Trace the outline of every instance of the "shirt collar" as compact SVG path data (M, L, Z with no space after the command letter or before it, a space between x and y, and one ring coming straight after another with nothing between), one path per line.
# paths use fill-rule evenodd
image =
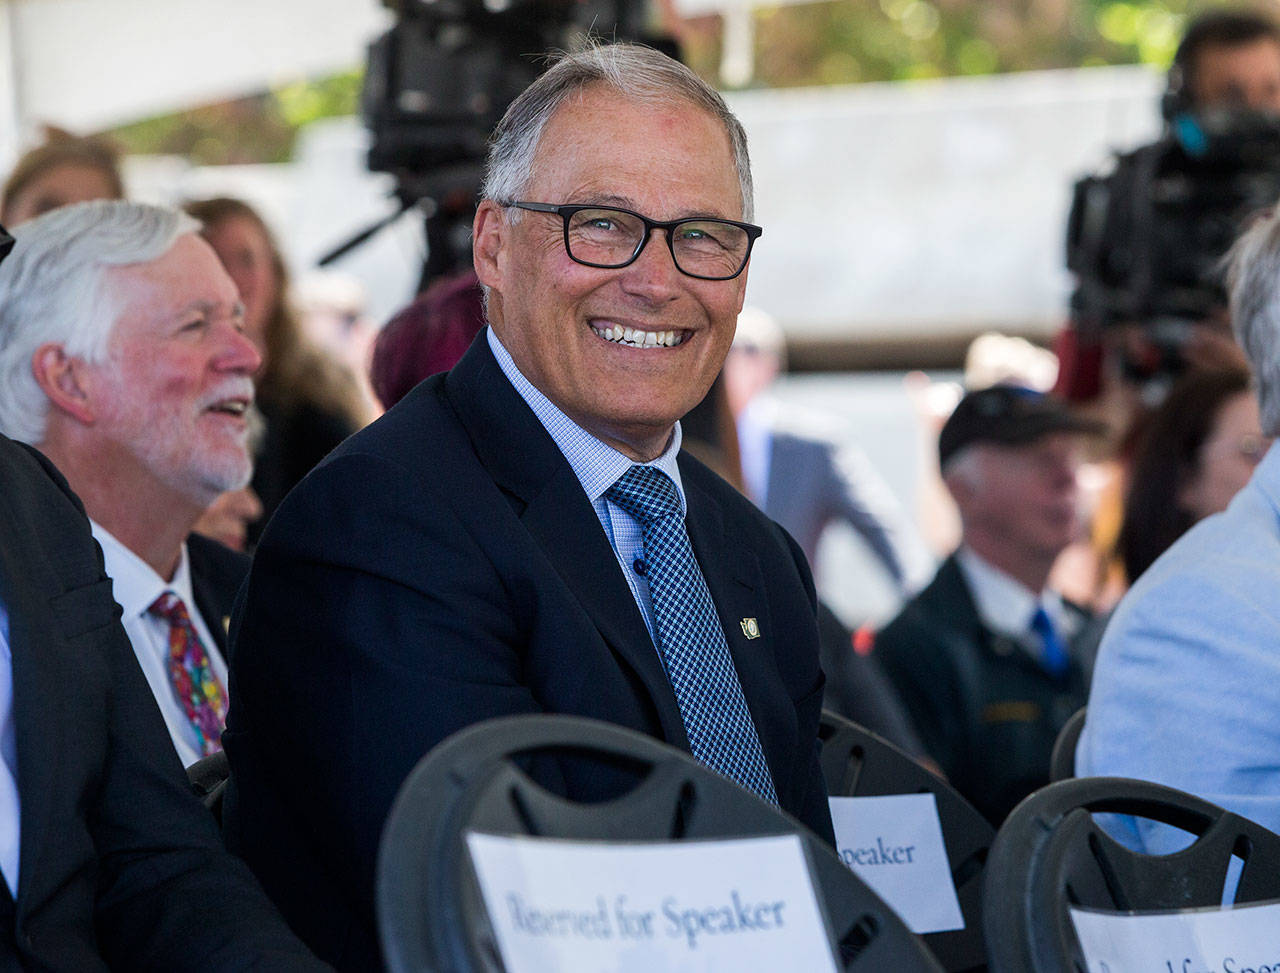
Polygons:
M487 340L501 370L547 431L570 465L591 502L596 504L611 486L636 462L604 443L572 421L523 375L490 326L487 330ZM685 497L676 458L681 446L682 430L677 421L669 445L660 456L647 464L661 470L673 480L679 496L682 517L686 509Z
M173 591L183 602L189 613L195 611L189 561L186 545L182 545L179 562L172 581L167 582L142 559L97 522L90 520L92 532L102 549L106 572L112 579L114 599L121 605L125 620L143 616L158 597L166 591Z
M1061 596L1047 588L1038 596L1008 574L992 565L971 549L962 545L955 555L968 584L980 617L986 628L1004 635L1022 639L1030 631L1032 619L1039 607L1043 606L1051 619L1060 630L1066 617Z

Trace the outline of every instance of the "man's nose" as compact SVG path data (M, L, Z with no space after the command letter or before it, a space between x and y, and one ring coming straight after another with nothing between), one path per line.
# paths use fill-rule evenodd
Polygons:
M241 372L245 374L251 374L257 371L263 361L262 356L251 339L236 325L228 324L225 342L218 359L218 364L223 370Z
M674 296L679 287L682 274L676 265L667 240L666 231L661 228L652 228L647 241L640 254L633 263L622 269L624 289L653 300L666 300Z

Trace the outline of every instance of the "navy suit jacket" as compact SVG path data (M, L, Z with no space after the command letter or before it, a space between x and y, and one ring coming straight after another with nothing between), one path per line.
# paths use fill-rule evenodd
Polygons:
M120 613L81 505L49 462L38 453L0 436L0 599L8 609L21 822L18 895L0 934L0 967L88 971L108 968L143 970L309 970L322 968L290 934L245 867L224 851L212 817L193 795L119 620Z
M567 460L498 367L483 332L453 372L428 379L376 423L344 442L284 501L263 536L233 628L232 703L225 743L234 773L224 812L229 842L245 857L303 939L337 966L356 969L376 964L372 881L378 840L394 794L414 765L432 746L467 725L500 715L553 712L605 719L689 749L680 713L656 650L595 512ZM719 613L783 808L831 841L831 824L816 750L822 686L812 584L802 554L785 533L700 463L680 456L690 538ZM562 783L568 794L584 800L616 793L619 782L599 774L574 776L570 768ZM740 622L755 617L762 635L748 640Z

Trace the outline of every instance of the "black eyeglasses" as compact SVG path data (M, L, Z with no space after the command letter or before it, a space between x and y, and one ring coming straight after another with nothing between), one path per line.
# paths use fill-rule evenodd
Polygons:
M577 263L603 269L615 269L628 266L636 260L644 249L654 229L665 230L668 246L677 269L688 276L708 280L726 280L736 278L745 268L754 242L763 232L761 227L743 222L699 217L670 221L655 221L635 212L620 208L570 204L564 205L513 200L502 205L533 211L556 214L562 219L566 252Z

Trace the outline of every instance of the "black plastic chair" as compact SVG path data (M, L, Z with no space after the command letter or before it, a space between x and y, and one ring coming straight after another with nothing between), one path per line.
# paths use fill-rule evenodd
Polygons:
M935 797L945 847L965 925L964 929L923 935L924 942L947 970L956 973L986 969L986 951L982 930L982 891L983 867L996 831L983 815L939 776L884 738L830 711L823 711L820 726L822 767L830 795L862 797L931 792Z
M1083 973L1087 968L1068 912L1071 905L1118 911L1220 906L1228 869L1233 855L1244 860L1235 899L1239 903L1280 898L1280 837L1248 820L1191 795L1153 783L1121 778L1088 777L1052 783L1019 803L1001 827L988 859L985 892L985 929L992 973ZM1094 812L1132 815L1174 826L1197 836L1189 847L1170 855L1149 855L1127 849L1108 835L1093 817Z
M1064 724L1057 737L1051 754L1050 767L1050 782L1056 782L1073 778L1075 774L1075 754L1087 715L1087 707L1081 707Z
M573 839L674 841L796 834L802 840L814 885L844 959L844 969L854 971L941 971L921 942L873 892L842 864L828 845L778 809L697 763L687 754L641 734L606 723L566 715L498 718L463 730L434 748L405 780L388 817L378 855L376 889L377 921L385 960L392 973L495 971L505 969L464 840L467 831ZM633 791L601 803L580 803L565 799L535 782L522 767L547 757L588 762L609 768L628 767L644 775Z
M219 751L200 759L187 768L188 780L194 792L211 812L220 825L223 797L230 774L230 769L227 757L224 751Z

